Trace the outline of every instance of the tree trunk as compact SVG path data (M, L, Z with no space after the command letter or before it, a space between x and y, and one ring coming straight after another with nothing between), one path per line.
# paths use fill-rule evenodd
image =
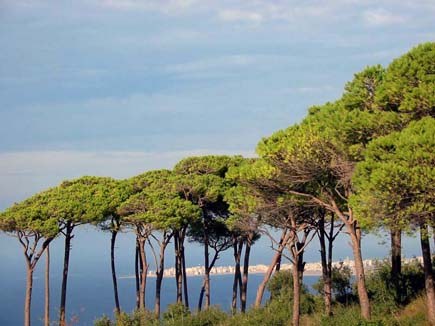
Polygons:
M59 326L66 326L66 304L67 284L69 264L70 251L71 247L71 243L73 226L71 222L67 222L65 230L65 239L64 258L63 275L61 291L61 299L59 313L60 311L59 318Z
M300 316L300 289L301 291L300 277L298 265L299 265L298 257L295 257L296 261L295 260L293 267L292 265L293 287L293 308L292 325L295 326L299 326Z
M361 251L361 231L356 225L356 220L353 224L347 223L346 226L351 238L352 248L354 257L355 269L355 274L357 285L358 294L362 317L367 320L370 320L371 316L371 312L369 299L366 287L365 281L365 277L364 268Z
M330 314L328 315L333 315L332 308L332 287L333 283L332 278L332 272L333 250L333 242L335 238L334 233L334 216L332 213L331 219L331 223L329 236L328 247L327 269L327 279L325 282L326 286L325 290L330 292L329 293L329 301L331 304L330 310Z
M236 311L237 307L237 292L239 284L241 279L240 262L242 249L242 245L238 245L238 241L236 236L233 240L233 247L235 263L235 268L233 284L232 303L232 311L233 315Z
M114 294L115 304L115 310L116 314L119 314L121 310L120 311L120 306L118 292L115 261L115 246L116 238L118 231L114 230L112 230L111 243L111 266L112 278Z
M399 304L402 303L401 297L401 293L402 293L400 284L401 274L401 230L392 226L390 230L391 238L391 275L390 273L391 278L394 288L396 300Z
M139 307L141 310L145 310L145 294L147 277L148 267L145 251L144 245L145 243L145 239L141 238L140 240L139 238L139 249L142 266L141 271L140 294L139 295L140 302Z
M326 249L325 224L324 215L319 218L319 227L318 231L320 247L321 258L322 272L322 277L324 285L323 292L324 301L325 307L325 314L328 316L332 316L332 283L330 270L328 264L329 262L327 256ZM328 244L332 244L332 239L330 239ZM328 249L328 254L332 253Z
M159 258L160 259L159 264L158 272L156 274L156 286L155 307L155 314L157 318L160 318L161 302L161 290L164 272L165 260L165 253L166 247L170 241L171 235L167 237L166 238L166 233L164 233L163 241L160 245L160 249Z
M50 324L50 318L49 314L50 308L50 253L49 246L47 246L45 250L46 254L45 271L45 299L44 320L44 326L49 326Z
M205 292L205 278L204 280L201 289L198 302L198 311L201 311L203 299ZM208 267L208 274L210 274L210 272L214 266L218 258L219 251L216 251L212 260Z
M206 300L205 301L205 307L207 310L210 306L210 278L209 259L209 251L207 235L205 237L204 249L205 273L204 284Z
M182 272L183 278L184 292L185 306L189 309L188 289L187 279L186 268L185 258L184 245L184 235L180 244L181 253L182 265Z
M430 248L429 239L428 229L426 223L420 223L420 238L421 246L423 261L423 265L425 277L425 286L427 298L427 314L430 326L435 326L435 294L434 279L432 265Z
M33 270L30 263L30 260L27 261L26 270L26 291L25 295L24 314L24 325L26 326L30 326L31 324L30 316L31 314L31 300L33 284Z
M244 262L243 271L243 275L241 291L241 311L243 314L246 310L247 292L248 281L250 253L252 244L253 235L251 232L248 236L246 243L245 249Z
M175 233L174 237L174 241L175 261L175 275L177 294L177 303L182 303L182 284L181 263L181 257L179 247L179 235Z
M140 303L140 285L139 266L139 244L136 238L135 258L135 276L136 296L136 309L139 309Z
M391 275L393 279L396 278L401 275L401 229L391 228L390 232L391 234L391 258L392 266Z
M282 249L281 251L276 252L264 276L262 281L258 287L255 302L255 307L258 307L257 308L261 306L262 300L264 293L266 287L271 277L277 263L282 253Z
M270 263L261 283L260 284L257 290L257 292L255 302L255 307L260 307L261 305L265 289L270 279L275 268L279 262L280 260L287 241L287 233L288 233L286 229L284 229L282 233L280 238L279 245L275 254L272 259L271 263Z

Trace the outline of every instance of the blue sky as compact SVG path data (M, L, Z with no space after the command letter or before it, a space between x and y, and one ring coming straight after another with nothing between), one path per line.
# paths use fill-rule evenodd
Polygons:
M0 209L64 179L87 174L127 177L152 168L169 167L185 156L212 153L253 155L257 143L261 138L302 119L308 106L339 98L346 81L365 66L378 63L385 65L417 44L435 39L435 1L351 0L307 1L280 0L224 1L203 0L139 1L130 0L26 1L2 0L0 6Z

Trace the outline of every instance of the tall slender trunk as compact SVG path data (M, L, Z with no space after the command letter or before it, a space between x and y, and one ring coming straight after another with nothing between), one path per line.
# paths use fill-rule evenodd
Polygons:
M241 311L243 314L246 310L247 292L248 281L250 253L252 244L253 235L254 234L250 233L247 238L246 242L244 258L243 275L241 291Z
M232 301L232 312L235 313L237 308L237 295L238 287L240 286L241 282L241 274L240 265L241 255L243 247L243 243L239 244L237 237L234 237L233 242L233 248L235 263L235 268L233 284Z
M332 288L331 271L328 264L329 262L327 257L326 246L326 239L325 232L326 234L325 225L325 218L323 214L319 219L319 227L318 232L320 247L321 258L322 272L322 277L324 285L323 289L323 293L325 308L325 314L328 316L332 316ZM328 245L328 254L332 254L332 249ZM328 244L331 245L332 243L332 238L330 238ZM331 228L333 231L333 220L331 223Z
M189 309L188 287L187 281L186 266L185 260L184 241L184 234L182 240L182 241L180 244L181 253L182 265L183 284L184 286L183 291L184 289L184 294L185 306Z
M401 273L401 233L402 233L400 228L390 227L391 243L391 272L390 276L394 287L396 302L402 303L401 296L402 290L400 285Z
M161 303L161 290L164 272L164 268L165 258L164 256L167 244L168 244L170 237L168 239L164 238L163 242L160 246L159 260L160 258L158 271L156 274L156 284L155 303L155 307L154 309L156 317L158 318L160 317Z
M45 268L45 297L44 318L44 326L49 326L50 324L50 318L49 314L50 308L50 254L49 245L48 245L45 250L46 255Z
M351 238L352 248L354 257L355 269L355 275L357 283L357 288L362 317L367 320L370 320L371 316L371 312L369 299L365 281L365 275L363 261L361 251L361 231L356 225L356 221L351 224L346 224L347 229Z
M175 262L175 272L176 276L175 278L176 282L177 296L177 303L182 303L182 284L181 263L181 258L179 246L179 236L178 231L174 236L174 242Z
M27 260L26 265L26 290L25 294L24 315L24 325L26 326L30 326L31 324L30 316L31 312L31 300L33 284L33 268L31 267L30 260Z
M300 318L300 296L301 284L300 280L299 267L298 269L299 262L298 257L294 257L296 260L293 266L292 266L293 288L293 308L292 325L295 326L299 326Z
M136 296L136 309L139 309L140 303L140 284L139 265L139 244L136 238L135 257L135 276Z
M275 268L278 267L279 262L281 259L282 253L285 247L288 240L288 230L284 229L281 234L279 244L275 254L272 259L271 263L270 263L261 283L258 288L255 303L255 307L261 307L262 300L266 286L270 279Z
M204 278L203 284L201 288L198 303L198 311L201 311L202 307L203 298L205 293L205 280ZM210 274L210 272L214 266L218 258L219 251L216 251L212 260L208 267L208 274Z
M140 293L140 295L139 293L140 301L139 308L143 310L145 310L145 294L147 277L148 267L145 251L144 245L145 243L145 239L141 238L139 240L139 249L142 266L141 271Z
M111 266L112 278L114 294L115 304L115 310L116 314L119 314L121 310L120 311L120 306L118 292L115 261L115 246L116 238L118 231L116 230L112 230L111 243L111 248L110 252L111 260Z
M72 231L74 227L72 223L68 221L65 228L65 239L64 258L63 275L61 291L61 299L59 311L60 312L59 317L59 326L66 326L66 304L67 284L69 264L70 251L71 247Z
M423 264L425 279L425 285L427 300L427 314L430 326L435 326L435 287L433 271L431 257L428 228L424 222L420 222L420 240L423 260Z
M401 275L401 230L397 228L391 228L390 232L391 236L391 260L392 266L391 275L393 279Z
M334 214L331 214L331 224L329 232L328 250L327 267L328 277L328 281L329 285L327 287L330 293L331 300L332 302L332 271L333 251L333 242L338 234L334 235ZM331 310L331 314L333 314L332 311L332 307Z
M210 307L210 279L209 258L209 254L208 237L205 230L204 241L204 259L205 267L204 265L205 271L204 284L206 300L205 301L205 307L206 309Z

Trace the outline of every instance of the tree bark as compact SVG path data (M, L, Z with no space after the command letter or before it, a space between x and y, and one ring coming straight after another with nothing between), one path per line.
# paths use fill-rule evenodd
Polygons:
M45 250L46 255L45 268L45 298L44 319L44 326L49 326L50 324L50 318L49 314L50 308L50 254L49 245L48 245Z
M155 303L155 307L154 309L156 317L158 318L160 317L161 303L161 288L163 279L164 269L164 262L165 256L164 258L165 251L167 244L168 239L164 239L163 241L164 241L160 246L159 262L159 266L158 270L156 274L156 284Z
M61 291L61 299L59 311L60 312L59 317L59 326L66 326L66 303L67 285L69 265L69 261L71 245L72 233L73 227L74 227L72 223L68 221L65 228L65 239L64 258L63 275Z
M205 267L204 265L205 271L204 282L205 294L206 298L205 303L205 307L207 310L210 306L210 277L209 260L209 256L208 237L206 231L204 231L204 259Z
M328 316L332 316L332 287L331 270L329 267L329 262L328 258L330 259L333 257L327 257L326 246L326 239L325 232L326 234L325 225L324 215L319 218L319 227L318 232L320 247L321 258L322 272L322 277L324 286L323 289L323 293L325 308L325 314ZM330 238L328 244L328 256L332 255L331 245L332 243L332 238ZM331 227L333 231L333 221L332 221Z
M111 258L111 266L112 278L114 294L115 306L115 310L116 314L119 314L121 310L120 307L118 292L117 279L116 275L115 256L115 246L116 238L118 231L116 230L112 230L111 243L111 254L110 252Z
M188 287L187 281L186 266L185 260L184 243L184 234L182 240L182 241L180 244L181 253L182 265L182 272L183 278L184 292L185 306L189 309Z
M429 323L431 326L435 326L435 295L434 278L432 265L430 248L429 239L428 228L426 224L422 222L420 225L420 238L423 261L423 265L425 278L425 285L427 300L427 314Z
M233 242L233 248L235 263L235 268L233 284L232 301L232 311L233 315L236 311L237 307L237 294L239 285L241 282L241 274L240 265L241 255L243 247L243 243L239 244L237 237L234 237Z
M24 325L26 326L30 326L31 324L30 316L31 312L31 300L33 284L33 268L31 267L30 260L28 260L26 266L26 286L24 314Z
M272 259L271 263L270 263L261 283L260 284L257 290L257 292L255 302L255 307L260 307L261 305L265 289L270 279L275 268L281 259L282 253L286 245L288 238L287 240L287 236L288 232L287 229L284 229L281 235L278 247L275 254Z
M135 257L135 276L136 296L136 309L139 309L140 303L140 285L139 266L139 244L136 238Z
M297 260L293 266L292 268L293 284L293 308L292 325L295 326L299 326L300 318L300 292L301 288L299 270L298 266L299 264L298 260Z
M177 232L174 236L174 241L175 261L175 272L176 276L175 278L176 282L177 296L177 303L182 303L182 284L181 263L181 257L179 247L179 236Z
M201 311L202 307L203 298L205 293L205 278L202 286L199 297L198 304L198 311ZM218 258L219 251L216 251L211 263L210 264L208 268L209 273L209 275L212 268L213 268Z
M141 310L145 310L145 294L147 277L148 267L145 251L144 245L145 243L145 239L141 238L139 240L139 249L142 266L141 271L140 293L139 295L140 301L139 307Z
M396 228L391 228L390 232L391 236L391 258L392 266L391 275L393 279L396 278L401 275L401 230Z
M243 314L246 310L247 292L248 281L249 269L249 264L250 254L252 243L253 235L254 234L250 233L247 238L246 242L244 259L243 274L242 284L241 291L241 311Z
M357 288L362 317L367 320L370 320L371 316L371 312L369 299L366 286L365 279L365 275L364 268L361 251L361 230L356 226L357 222L355 221L351 224L347 222L346 226L351 238L352 248L354 257L355 269L355 275L357 283Z
M391 272L390 276L394 287L396 300L399 304L402 302L401 297L401 288L400 284L401 274L401 230L398 228L392 227L390 228L391 242Z

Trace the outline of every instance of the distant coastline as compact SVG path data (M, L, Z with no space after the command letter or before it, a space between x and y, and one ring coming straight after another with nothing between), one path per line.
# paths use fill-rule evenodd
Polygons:
M321 262L305 263L304 275L309 276L320 276L322 272ZM213 267L210 273L212 275L221 275L234 274L235 267L230 265L231 266L219 266ZM187 276L203 276L205 273L204 266L195 266L186 268L186 272ZM269 266L264 264L263 264L249 266L249 274L265 274ZM340 261L335 261L331 264L335 267L346 266L350 268L354 271L354 261L347 258ZM367 259L363 261L364 267L367 271L374 269L376 267L377 263L383 261L383 259ZM417 256L419 257L407 258L402 259L403 263L406 264L417 260L418 262L422 263L422 256ZM164 270L164 277L175 277L175 268L169 268ZM281 270L290 270L292 265L290 264L281 264ZM129 279L136 277L133 275L123 275L118 277L121 279ZM155 277L155 271L151 270L148 273L148 277Z

